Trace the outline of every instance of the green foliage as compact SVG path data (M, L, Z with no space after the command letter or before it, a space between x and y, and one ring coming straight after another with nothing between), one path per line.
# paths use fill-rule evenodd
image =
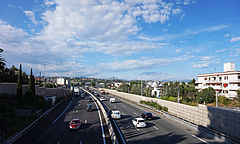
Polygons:
M56 88L56 85L48 82L44 82L46 83L43 83L43 86L46 88Z
M119 91L124 92L128 92L130 88L130 86L126 83L121 83L123 84L119 87Z
M240 105L240 90L237 90L237 97L236 98Z
M215 97L215 90L211 87L207 88L206 88L199 92L198 95L198 101L199 103L203 103L205 101L207 103L213 103L215 99L216 95Z
M220 104L229 105L231 102L232 101L224 96L218 96L218 99Z
M141 104L145 104L153 107L159 110L162 110L167 112L168 110L168 108L167 107L163 107L156 102L151 101L147 101L141 100L140 102Z
M3 72L5 65L6 65L5 62L4 58L2 58L1 54L3 51L4 50L0 48L0 72Z
M177 97L169 97L168 100L170 101L177 102Z
M22 85L22 67L20 63L19 73L18 71L18 77L17 90L17 96L18 100L20 100L21 101L23 96Z
M95 82L93 81L92 80L91 84L94 88L95 85Z
M32 69L31 69L29 81L29 87L28 92L29 90L29 95L33 97L36 95L35 90L35 81L34 77L32 73Z
M131 89L131 93L139 95L141 95L141 85L139 84L134 84Z

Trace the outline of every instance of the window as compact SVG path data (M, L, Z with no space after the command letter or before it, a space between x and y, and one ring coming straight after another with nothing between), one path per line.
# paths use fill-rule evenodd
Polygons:
M228 80L228 76L226 76L225 75L224 80Z
M240 84L237 85L240 86Z
M222 77L219 77L219 81L222 81Z
M238 79L240 79L240 76L238 76Z
M216 77L213 77L213 80L216 80Z
M204 78L205 82L207 79L208 78Z

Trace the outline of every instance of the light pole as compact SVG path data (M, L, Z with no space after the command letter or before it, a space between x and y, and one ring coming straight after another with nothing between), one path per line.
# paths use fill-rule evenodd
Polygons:
M218 107L218 91L216 91L216 107Z
M141 83L141 97L143 95L142 84L142 80Z

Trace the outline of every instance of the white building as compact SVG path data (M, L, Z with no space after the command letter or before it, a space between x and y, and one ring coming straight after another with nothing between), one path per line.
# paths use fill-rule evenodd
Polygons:
M57 85L66 86L70 85L70 80L66 78L57 78Z
M151 95L154 96L155 96L156 93L156 97L160 97L160 88L162 85L157 82L153 82L151 86L151 87L155 88L151 91Z
M224 72L214 73L206 74L202 74L198 75L198 79L196 82L197 85L196 88L199 92L200 91L205 88L212 87L219 95L223 95L227 97L228 98L235 98L237 95L236 91L239 90L240 90L240 71L235 71L235 63L224 63Z

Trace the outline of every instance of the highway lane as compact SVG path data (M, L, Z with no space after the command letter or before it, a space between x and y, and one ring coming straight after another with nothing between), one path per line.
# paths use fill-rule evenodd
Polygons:
M65 144L94 143L98 144L99 143L103 143L102 131L101 130L98 112L96 108L96 105L92 102L87 102L87 97L83 99L78 98L74 98L73 101L68 104L65 109L62 109L60 113L53 119L49 119L48 123L45 120L45 128L40 130L40 129L33 128L32 130L21 138L15 143L23 144L27 143L36 144ZM82 125L79 130L73 131L69 130L68 125L69 121L74 118L78 118L82 121ZM87 103L92 103L94 107L94 111L90 112L87 111L86 108ZM107 143L109 143L111 138L107 138ZM106 129L104 133L107 133Z
M152 120L147 121L149 127L145 128L135 128L132 123L132 119L135 117L139 117L144 110L130 104L126 102L116 99L118 103L111 103L108 101L106 101L111 97L106 95L105 96L107 100L103 102L105 103L105 105L110 109L119 109L122 114L123 112L123 118L116 121L123 134L124 138L125 138L127 143L132 144L136 144L140 143L143 144L147 144L152 143L150 144L169 143L180 143L184 144L189 143L205 143L202 140L197 138L192 135L192 130L183 126L160 115L156 113L153 113L156 117Z

